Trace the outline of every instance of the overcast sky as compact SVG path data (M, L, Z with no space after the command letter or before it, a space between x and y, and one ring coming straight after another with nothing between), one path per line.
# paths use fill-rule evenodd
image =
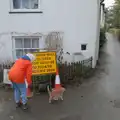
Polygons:
M107 7L111 6L114 2L114 0L105 0L105 6Z

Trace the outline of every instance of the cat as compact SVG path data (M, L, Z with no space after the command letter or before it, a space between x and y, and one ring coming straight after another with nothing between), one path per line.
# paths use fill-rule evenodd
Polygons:
M58 89L52 88L54 89L50 90L50 86L48 84L47 89L49 96L49 103L52 103L52 100L62 100L63 102L63 93L65 92L65 88L62 87Z

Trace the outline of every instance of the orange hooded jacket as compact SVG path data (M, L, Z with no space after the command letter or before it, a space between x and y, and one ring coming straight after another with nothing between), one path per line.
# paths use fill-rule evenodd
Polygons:
M10 81L20 84L25 83L25 77L26 79L28 84L31 84L32 82L31 78L32 76L32 62L31 62L29 57L27 56L23 56L22 58L18 59L10 70L8 74L9 78Z

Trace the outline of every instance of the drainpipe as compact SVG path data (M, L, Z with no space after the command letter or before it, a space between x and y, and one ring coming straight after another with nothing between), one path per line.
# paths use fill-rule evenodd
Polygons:
M100 3L101 4L105 1L103 0L101 0Z

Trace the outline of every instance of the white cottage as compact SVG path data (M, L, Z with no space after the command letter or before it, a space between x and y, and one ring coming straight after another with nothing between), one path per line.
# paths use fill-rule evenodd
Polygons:
M69 55L73 56L77 53L83 54L84 58L87 58L91 56L93 57L93 66L94 68L98 59L99 39L100 17L99 19L100 9L100 0L1 0L0 9L0 61L14 60L25 53L30 51L43 50L51 46L53 47L50 48L57 48L53 46L58 46L63 49L64 53L69 53ZM68 60L70 56L66 57L65 55L64 60ZM57 38L58 42L55 42ZM46 43L47 40L47 45Z

